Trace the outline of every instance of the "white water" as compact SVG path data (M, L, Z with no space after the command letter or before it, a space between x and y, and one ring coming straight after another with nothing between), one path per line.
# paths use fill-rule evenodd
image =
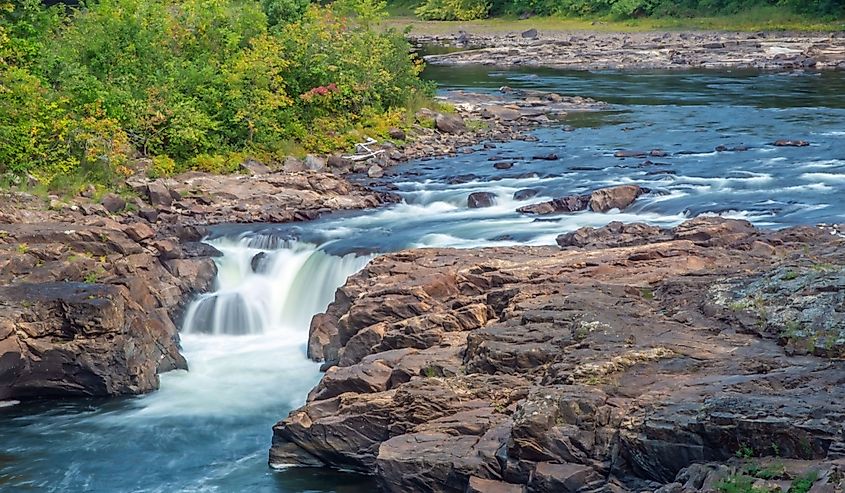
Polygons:
M340 257L327 254L311 244L287 241L264 235L243 235L237 238L224 237L210 243L224 255L216 259L218 271L213 290L198 297L187 309L182 332L182 346L191 370L170 372L161 376L161 390L137 401L136 417L189 416L232 416L257 410L300 405L319 377L317 365L306 358L305 347L311 318L324 310L333 299L335 291L353 274L363 268L372 257L350 254ZM252 262L258 254L260 261Z
M324 310L332 299L336 289L343 284L348 276L363 268L371 257L350 254L341 258L326 254L309 243L283 242L280 248L274 237L245 235L237 239L221 238L212 244L224 255L216 260L218 271L213 292L202 295L188 307L183 325L182 334L245 335L266 334L279 335L307 328L313 315Z

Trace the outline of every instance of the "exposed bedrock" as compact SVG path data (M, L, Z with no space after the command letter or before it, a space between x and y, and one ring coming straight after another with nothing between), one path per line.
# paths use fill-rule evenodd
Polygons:
M712 490L718 481L729 481L759 456L777 456L794 467L781 478L787 488L806 468L816 468L815 483L834 487L841 480L845 453L845 332L845 240L818 227L761 232L744 221L700 217L672 229L614 223L599 229L587 228L560 236L561 247L411 250L379 257L337 291L335 303L313 320L308 350L314 360L325 361L326 373L305 404L274 427L271 465L327 465L375 475L384 491L490 492L651 491L662 487L664 492Z
M216 273L212 257L220 252L199 241L205 233L204 225L222 222L290 221L312 219L332 210L369 208L395 200L396 196L371 190L331 174L311 172L283 173L266 171L259 163L247 162L251 175L216 176L194 172L167 179L130 178L127 183L138 195L125 198L111 193L98 202L89 191L65 201L55 196L48 201L23 193L0 193L0 400L52 397L101 396L144 393L158 388L158 373L187 366L180 352L176 325L183 309L194 293L208 289Z

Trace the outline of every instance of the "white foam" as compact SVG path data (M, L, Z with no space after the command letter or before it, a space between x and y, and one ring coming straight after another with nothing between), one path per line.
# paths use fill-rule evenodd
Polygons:
M812 181L818 181L830 183L845 183L845 174L814 172L816 173L805 173L799 176L800 178L805 180Z

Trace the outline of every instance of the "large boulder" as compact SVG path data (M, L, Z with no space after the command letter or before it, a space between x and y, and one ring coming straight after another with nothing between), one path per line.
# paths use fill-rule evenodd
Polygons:
M607 212L613 209L623 210L632 204L638 197L644 193L643 189L636 185L623 185L619 186L597 190L591 193L589 203L590 210L597 212Z
M496 198L495 194L488 192L474 192L469 195L467 199L467 204L469 208L484 208L494 206Z
M442 133L451 134L459 134L466 131L466 127L464 121L460 116L456 115L437 114L435 118L435 128Z

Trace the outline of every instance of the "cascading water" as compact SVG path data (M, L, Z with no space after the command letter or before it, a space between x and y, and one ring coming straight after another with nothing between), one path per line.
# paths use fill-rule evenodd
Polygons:
M0 491L168 492L300 492L369 493L375 488L358 477L320 469L292 469L281 473L268 470L267 456L272 424L300 405L320 378L319 365L305 358L309 319L331 301L335 289L370 259L348 252L387 252L412 247L471 247L510 244L554 245L556 235L584 226L601 226L610 221L642 221L666 227L702 213L744 218L767 227L845 221L845 131L845 75L833 73L797 77L765 73L669 73L641 74L485 71L481 79L472 69L450 67L439 74L447 86L471 89L461 77L475 73L472 83L495 89L504 85L591 96L617 104L611 114L571 116L572 133L553 126L533 132L539 142L510 142L441 160L415 161L396 167L390 189L403 197L404 203L382 209L334 215L306 223L279 225L220 226L211 242L224 255L217 259L219 274L212 292L197 298L187 312L182 328L182 346L191 370L163 373L160 391L137 398L0 405L0 460ZM534 201L626 183L636 183L653 190L623 212L538 217L517 214L514 209L530 202L514 199L514 191L532 190ZM613 157L614 149L646 150L659 147L671 154L652 163ZM466 195L482 191L497 195L493 207L469 210ZM805 148L778 148L767 144L780 138L800 138L812 142ZM744 152L715 152L717 146L748 145ZM558 161L535 160L530 157L553 152L561 156ZM513 170L500 171L491 162L513 161Z
M335 291L349 275L363 268L371 257L350 254L340 257L327 254L312 244L278 239L270 235L245 234L235 239L224 237L212 243L224 255L217 260L218 273L213 291L201 296L188 307L183 324L183 334L204 333L218 335L271 334L287 329L307 327L313 315L324 310L333 297Z

